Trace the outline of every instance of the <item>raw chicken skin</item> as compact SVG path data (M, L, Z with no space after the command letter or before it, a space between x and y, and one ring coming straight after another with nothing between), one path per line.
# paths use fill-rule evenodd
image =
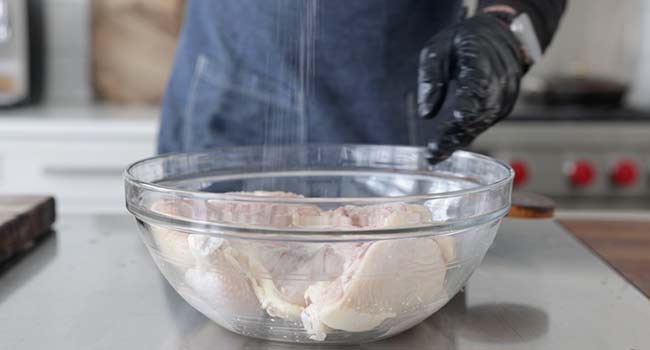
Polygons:
M306 293L306 298L311 302L302 317L304 326L315 334L315 339L322 338L320 330L329 328L353 332L369 331L378 326L385 320L407 312L413 312L435 302L444 291L445 263L440 249L433 239L424 238L420 239L390 240L372 243L367 247L362 247L356 259L338 280L328 283L321 283L311 286Z
M164 257L164 259L173 262L178 266L188 267L194 265L194 259L189 249L187 242L187 233L167 229L150 223L150 231L153 237L155 243L158 249L158 254ZM157 213L174 217L179 217L183 216L191 218L193 213L191 205L183 201L160 201L153 204L152 211Z
M438 244L441 250L444 259L447 264L449 264L455 259L456 255L456 241L454 237L448 236L441 236L439 237L435 237L434 239Z
M225 313L247 317L256 317L262 315L262 310L242 269L232 256L233 250L227 247L223 239L203 235L186 233L151 225L150 229L160 255L167 261L172 262L177 266L189 268L184 272L187 285L201 299L197 301L192 293L185 291L178 291L195 307L213 317L217 316L212 310L219 310ZM151 209L159 213L172 216L189 218L198 217L196 207L185 201L161 201L154 204Z
M336 255L328 245L306 245L238 240L228 240L196 234L188 235L189 249L196 260L198 268L189 270L186 274L186 282L207 301L217 299L238 305L237 310L246 309L244 305L251 305L259 311L261 306L271 316L292 320L298 320L305 306L304 294L309 284L316 280L333 280L342 273L343 258ZM230 308L222 306L225 310Z
M303 325L315 340L323 340L334 330L361 332L375 329L388 319L397 318L405 314L438 309L447 301L444 286L446 264L455 258L455 240L451 237L384 240L371 243L301 243L230 239L225 239L152 227L152 234L161 254L178 264L189 267L185 273L185 282L201 300L186 299L206 314L216 315L215 311L241 316L259 316L261 312L292 321L302 320ZM365 206L346 206L325 212L316 206L287 203L239 203L221 200L210 200L204 210L199 210L184 202L158 202L152 209L163 214L190 217L195 213L214 222L230 224L280 228L329 228L333 230L376 229L409 227L432 223L432 215L425 206L400 203ZM250 196L300 198L301 196L289 193L256 191L229 193L234 196Z
M222 312L243 317L261 316L261 309L256 297L252 290L248 280L245 275L246 271L233 256L238 253L228 246L223 239L197 234L192 234L187 236L189 249L196 261L196 266L187 270L185 277L186 282L207 305Z
M361 207L355 206L346 206L335 209L331 215L331 222L339 225L333 225L334 227L355 227L367 229L416 226L426 223L431 222L429 210L424 207L417 205L411 205L399 203L391 204L365 206Z
M212 221L234 224L278 228L301 227L311 227L328 225L328 217L323 215L320 209L316 206L274 203L236 203L219 200L208 200L209 210L209 217ZM245 197L249 197L253 196L264 197L301 198L301 196L279 192L265 192L258 191L254 192L239 192L227 193L231 195Z
M237 241L231 240L231 244L238 252L238 258L242 264L247 264L249 271L249 276L255 288L256 295L266 311L271 315L291 320L299 320L306 304L304 296L309 285L315 281L332 281L343 272L344 257L339 255L327 244L308 244Z

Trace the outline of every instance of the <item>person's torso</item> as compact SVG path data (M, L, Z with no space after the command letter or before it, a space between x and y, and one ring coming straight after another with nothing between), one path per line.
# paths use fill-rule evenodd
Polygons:
M460 1L404 0L230 0L209 1L193 0L188 2L185 24L175 64L194 64L193 77L190 81L184 116L191 125L185 134L187 148L196 148L192 143L200 142L199 148L230 144L289 143L294 142L351 142L404 144L413 142L414 94L416 89L419 52L429 38L442 28L456 21L460 10Z

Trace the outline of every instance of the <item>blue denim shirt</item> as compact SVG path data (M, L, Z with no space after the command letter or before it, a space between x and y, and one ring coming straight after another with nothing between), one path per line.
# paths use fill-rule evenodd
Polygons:
M455 22L459 17L461 0L188 0L185 21L179 42L172 73L163 103L158 152L191 151L226 145L306 143L355 143L416 144L426 142L430 135L430 126L415 117L415 98L419 52L427 40L442 28Z

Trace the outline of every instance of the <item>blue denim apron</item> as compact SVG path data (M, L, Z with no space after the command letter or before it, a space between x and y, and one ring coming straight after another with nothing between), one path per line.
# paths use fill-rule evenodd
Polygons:
M419 51L430 37L459 18L461 0L189 0L187 4L185 23L179 42L172 73L163 103L159 141L159 152L188 151L227 145L309 143L350 143L423 144L431 137L431 122L418 121L415 115L415 97Z

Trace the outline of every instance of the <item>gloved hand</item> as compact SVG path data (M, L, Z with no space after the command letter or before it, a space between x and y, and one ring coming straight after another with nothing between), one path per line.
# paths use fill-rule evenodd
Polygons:
M467 146L479 135L511 112L519 92L520 82L527 65L521 46L505 22L492 13L482 13L465 20L434 36L422 51L420 58L418 102L418 112L422 118L432 118L436 116L447 96L451 81L455 82L453 118L443 122L441 138L429 144L432 163L444 160L456 150Z

